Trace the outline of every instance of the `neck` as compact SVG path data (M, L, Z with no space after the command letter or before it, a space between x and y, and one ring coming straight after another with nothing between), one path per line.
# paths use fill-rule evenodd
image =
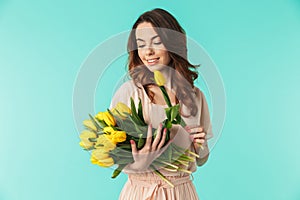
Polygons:
M168 68L167 66L159 70L163 75L166 81L165 86L166 87L170 89L172 88L172 81L175 71L173 68L169 67Z

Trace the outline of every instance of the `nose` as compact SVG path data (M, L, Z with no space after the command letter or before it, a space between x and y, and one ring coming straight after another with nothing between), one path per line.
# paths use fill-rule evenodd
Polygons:
M146 47L146 52L145 52L147 56L152 55L156 52L154 50L150 45L147 49Z

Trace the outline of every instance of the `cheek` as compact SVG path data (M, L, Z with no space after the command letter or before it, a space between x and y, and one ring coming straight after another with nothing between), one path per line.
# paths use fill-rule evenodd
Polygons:
M166 52L162 52L164 53L162 54L164 58L164 63L167 64L169 63L170 59L168 52L164 51Z
M141 60L142 60L143 56L142 57L142 52L138 50L138 54Z
M144 60L142 59L143 57L143 52L140 50L138 50L138 55L141 60Z

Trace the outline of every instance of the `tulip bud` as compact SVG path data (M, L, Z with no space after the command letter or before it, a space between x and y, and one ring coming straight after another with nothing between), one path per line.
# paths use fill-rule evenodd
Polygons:
M100 112L95 116L98 120L102 120L109 126L115 126L116 124L116 122L113 116L107 111L105 112Z
M160 71L156 70L155 72L154 70L154 79L157 85L159 86L163 86L164 85L166 81L163 75Z
M111 111L113 114L118 116L122 118L126 117L127 116L126 113L131 114L131 110L128 106L123 103L119 102Z

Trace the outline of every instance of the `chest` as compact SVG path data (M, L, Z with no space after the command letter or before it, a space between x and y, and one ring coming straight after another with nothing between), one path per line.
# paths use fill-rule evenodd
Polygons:
M156 86L153 86L146 88L146 92L148 96L149 100L150 98L152 102L154 104L162 105L166 105L166 103L164 97L160 88ZM166 88L166 90L170 99L172 103L172 105L174 105L178 103L176 96L170 89Z

